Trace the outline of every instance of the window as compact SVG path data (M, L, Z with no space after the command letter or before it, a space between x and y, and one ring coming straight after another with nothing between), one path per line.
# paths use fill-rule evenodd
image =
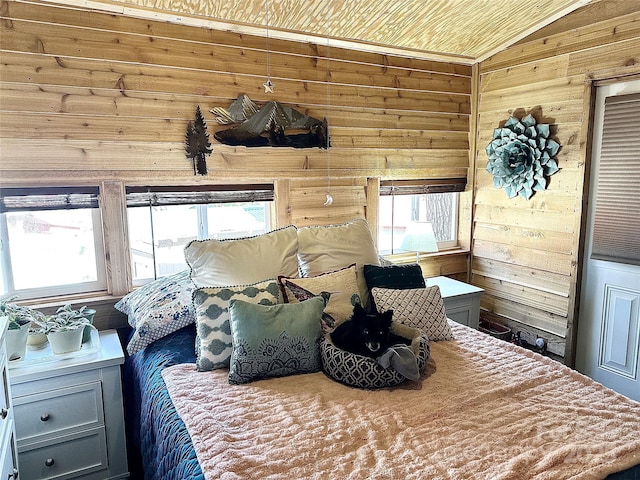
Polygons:
M195 187L187 190L183 187L127 187L128 232L131 257L133 284L139 285L154 279L184 270L187 266L184 257L184 248L188 242L197 239L222 239L253 236L270 231L270 204L273 199L273 185L245 185L241 186L217 186Z
M2 268L0 279L2 294L17 295L22 299L105 290L106 282L100 212L98 205L98 187L58 187L54 188L0 188L0 230L1 234L0 257Z
M382 255L397 254L420 251L436 251L457 246L458 219L458 192L463 191L466 183L464 179L445 180L389 181L381 182L379 208L378 248ZM428 237L435 238L436 246L429 248Z

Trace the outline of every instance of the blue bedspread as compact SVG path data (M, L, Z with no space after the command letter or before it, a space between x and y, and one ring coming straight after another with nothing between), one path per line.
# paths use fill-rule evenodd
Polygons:
M177 364L195 362L194 344L195 340L195 329L193 324L155 342L141 351L126 359L124 371L126 399L125 403L129 434L129 441L140 453L144 467L144 480L204 480L203 475L195 454L190 437L184 424L176 412L161 375L162 369Z
M195 362L194 344L195 340L195 326L191 325L157 341L134 355L127 358L124 366L125 405L130 445L139 451L142 457L145 480L204 480L204 476L197 460L191 439L171 400L161 375L161 369L177 364ZM606 480L640 480L640 465L609 476Z

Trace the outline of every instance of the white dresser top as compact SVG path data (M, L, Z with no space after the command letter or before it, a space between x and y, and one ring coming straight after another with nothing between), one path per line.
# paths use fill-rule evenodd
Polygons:
M106 330L101 332L94 331L92 335L92 342L82 346L86 351L80 351L75 354L65 354L59 357L51 354L46 350L27 350L24 360L17 360L9 364L10 383L15 384L50 376L65 375L82 371L122 364L124 360L124 355L116 330Z

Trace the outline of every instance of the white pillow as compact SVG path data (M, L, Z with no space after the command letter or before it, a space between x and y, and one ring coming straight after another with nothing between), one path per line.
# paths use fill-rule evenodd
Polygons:
M191 270L191 279L196 287L207 287L250 284L262 281L266 278L276 278L280 275L296 277L298 272L297 255L297 230L295 226L288 226L258 236L244 238L224 240L196 240L189 243L185 248L185 259Z
M410 289L392 289L376 287L372 287L372 293L375 304L379 311L393 310L393 320L405 325L423 330L431 341L450 340L454 338L446 318L444 306L439 287L436 285L431 287Z
M302 227L298 229L298 258L300 271L303 277L310 277L319 275L326 272L336 271L355 263L360 296L365 306L369 304L369 293L363 273L363 265L368 264L379 265L379 258L369 226L365 219L356 219L347 223L339 225L317 226Z

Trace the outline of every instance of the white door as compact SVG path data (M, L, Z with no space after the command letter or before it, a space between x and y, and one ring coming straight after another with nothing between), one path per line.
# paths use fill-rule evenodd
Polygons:
M594 250L594 230L596 222L604 223L620 221L600 215L597 221L595 213L598 188L609 188L612 182L599 177L604 164L608 161L602 153L603 122L605 107L605 98L615 96L614 102L626 97L621 96L640 93L640 79L598 87L596 97L596 107L593 136L591 181L586 236L576 355L576 369L608 387L640 402L640 266L631 262L611 261L591 257ZM625 145L637 145L639 148L631 147L632 154L629 158L637 159L640 154L640 125L631 123L620 124L615 130L626 134ZM621 184L633 178L636 199L640 199L640 172L632 172L628 174ZM640 231L634 231L631 249L640 252ZM640 208L625 210L625 216L639 218ZM603 246L601 242L596 249L602 252ZM605 143L608 135L605 130Z

